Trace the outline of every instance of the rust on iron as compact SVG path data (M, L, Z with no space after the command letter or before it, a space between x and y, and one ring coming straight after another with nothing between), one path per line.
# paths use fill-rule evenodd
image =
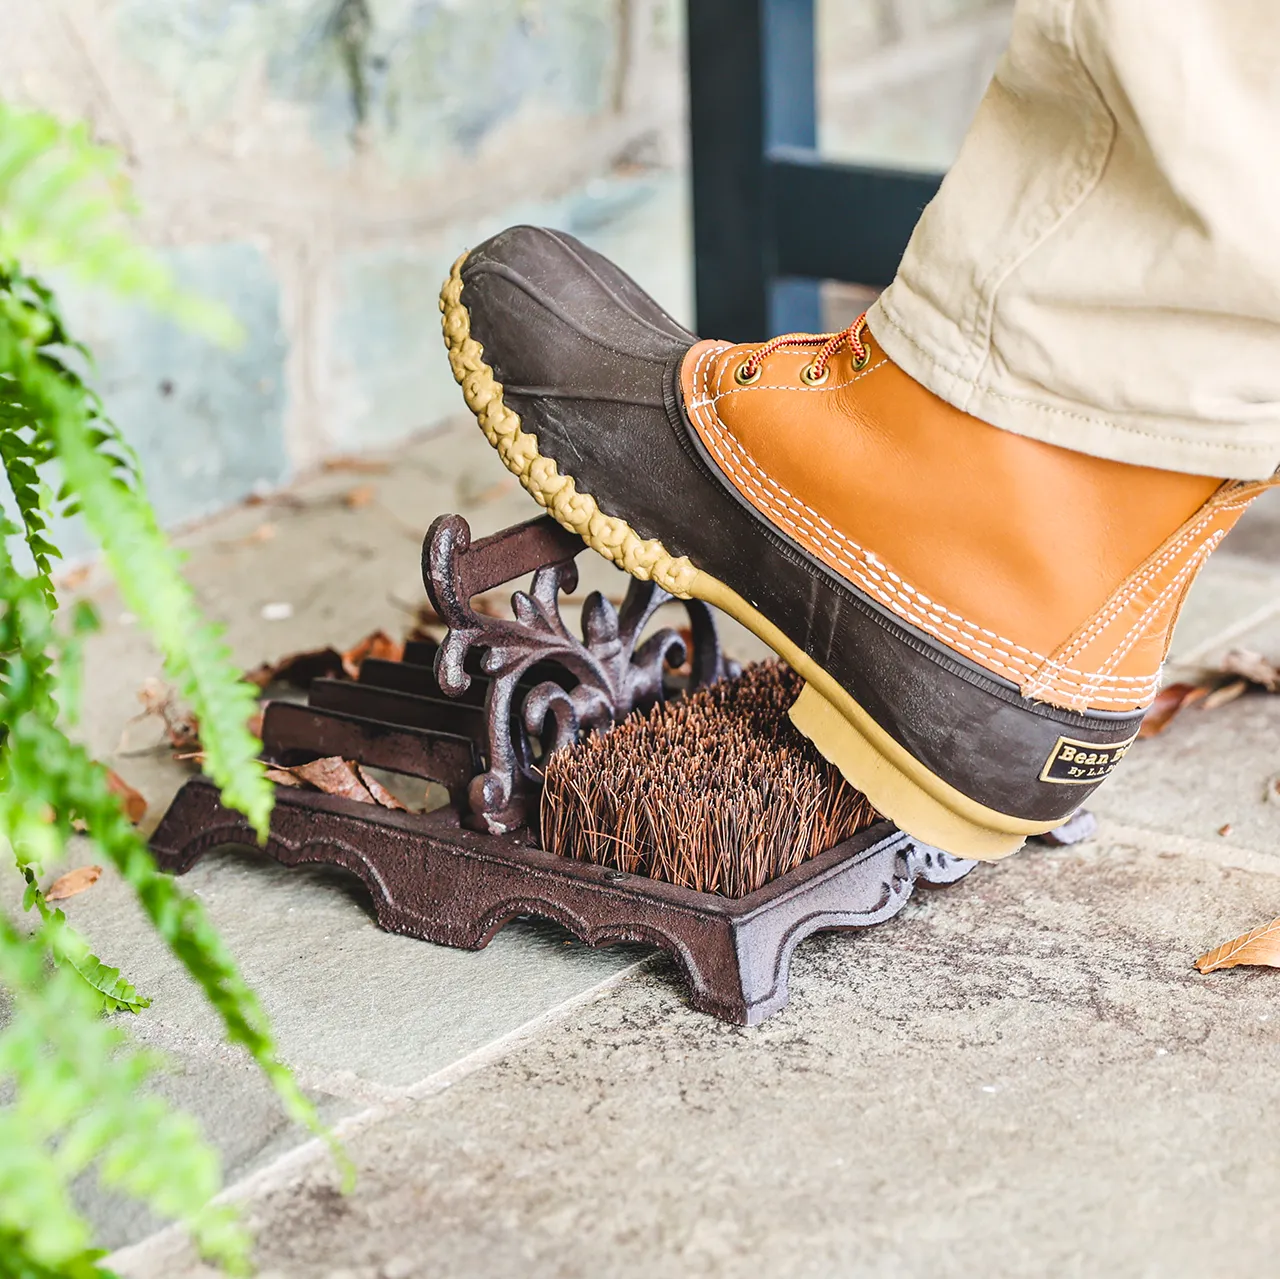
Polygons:
M355 683L312 685L310 705L270 702L264 716L264 757L290 765L334 755L445 785L450 805L432 812L397 811L316 792L279 787L265 854L287 866L321 862L349 869L367 884L382 928L451 946L479 950L511 919L530 914L557 921L590 946L639 941L666 949L687 979L693 1006L729 1021L753 1025L786 1004L789 960L798 942L820 929L870 927L901 911L915 884L951 885L974 868L879 822L738 899L699 891L542 851L525 819L537 811L541 759L590 728L605 727L684 688L712 684L728 673L710 608L686 601L692 652L672 628L645 634L656 610L671 597L653 585L633 581L619 609L595 593L584 604L582 637L572 634L559 613L560 593L574 590L580 541L545 516L472 544L465 519L444 515L431 526L423 551L424 576L431 601L450 629L441 644L412 641L399 662L367 658ZM151 839L161 868L181 874L213 848L258 845L244 817L223 807L211 783L199 777L185 783ZM532 586L513 595L514 619L493 618L471 610L470 599L531 572ZM689 656L692 674L683 682L672 671Z
M521 731L546 739L549 751L576 741L582 731L603 728L664 697L666 672L692 656L691 687L721 679L726 669L711 611L699 600L680 601L689 616L694 652L687 656L683 637L669 627L642 638L654 612L673 597L653 583L632 579L620 609L594 591L582 607L582 638L573 634L560 615L559 595L577 588L577 568L572 556L584 549L580 540L546 516L503 531L472 545L467 521L457 515L441 515L430 526L423 549L424 582L432 605L449 630L435 655L434 670L439 689L452 696L466 694L474 680L466 660L478 647L485 651L479 665L489 679L485 705L489 735L488 768L472 782L468 800L472 815L493 834L513 830L528 820L530 796L538 788L519 758ZM533 568L531 588L512 594L513 619L495 618L472 611L470 599ZM532 667L553 663L572 680L550 678L528 690L518 708L512 702Z
M969 873L975 863L948 857L881 822L747 896L731 899L545 853L526 834L492 835L466 829L451 808L427 814L404 813L310 792L280 789L265 854L288 866L312 863L336 864L361 877L372 895L379 924L390 931L464 949L483 949L509 920L531 914L557 922L590 946L641 941L669 953L687 982L692 1006L727 1021L753 1026L786 1004L790 958L797 944L820 929L871 927L899 913L917 884L950 885ZM185 784L151 841L161 867L181 874L213 848L232 845L254 847L256 840L244 817L222 806L215 787L202 777Z

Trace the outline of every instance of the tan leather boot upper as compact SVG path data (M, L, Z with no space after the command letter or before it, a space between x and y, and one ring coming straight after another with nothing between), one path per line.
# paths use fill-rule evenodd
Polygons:
M746 500L788 536L903 620L1021 689L1023 695L1064 708L1121 711L1144 707L1154 697L1180 604L1197 571L1255 495L1268 486L1136 467L1065 450L991 427L945 403L915 382L885 356L871 336L871 360L859 371L848 348L833 357L825 384L810 387L800 376L813 357L813 344L783 348L765 357L760 378L742 386L734 375L755 348L704 340L689 351L681 371L686 410L707 451Z

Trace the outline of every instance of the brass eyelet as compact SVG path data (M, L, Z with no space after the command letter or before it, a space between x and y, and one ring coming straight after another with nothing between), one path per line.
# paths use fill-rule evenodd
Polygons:
M803 368L800 375L803 382L808 386L815 387L825 384L829 378L830 372L830 365L824 366L820 373L815 373L814 364L810 363Z
M747 386L759 381L762 374L762 366L757 364L753 371L749 371L751 362L747 360L740 364L734 374L735 381L742 386Z
M872 353L869 335L865 334L860 339L864 348L864 355L861 360L854 359L852 366L853 372L859 372L865 369L870 362Z

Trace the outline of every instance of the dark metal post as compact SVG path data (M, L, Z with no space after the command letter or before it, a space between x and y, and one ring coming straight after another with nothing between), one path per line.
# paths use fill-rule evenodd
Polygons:
M813 0L688 0L688 40L697 322L700 332L737 341L757 340L783 329L815 329L819 322L819 286L811 280L779 279L768 154L776 147L813 149L817 134Z
M820 281L827 278L869 285L888 285L922 208L937 190L939 175L823 161L817 151L814 0L687 0L697 329L704 335L751 342L785 331L820 328Z
M765 221L767 205L764 186L765 146L762 0L689 0L687 25L697 328L703 334L738 341L759 340L769 329L768 286L772 273L771 235Z
M820 281L783 274L779 258L778 219L789 193L779 185L768 159L778 148L795 148L817 151L817 102L815 0L765 0L763 15L763 75L766 199L772 212L769 296L769 336L785 332L817 332L822 326Z

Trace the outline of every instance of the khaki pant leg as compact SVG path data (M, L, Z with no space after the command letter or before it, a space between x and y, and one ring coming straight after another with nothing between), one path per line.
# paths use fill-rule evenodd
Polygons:
M1168 469L1243 479L1267 477L1280 465L1280 0L1018 0L1012 38L951 173L921 218L895 280L869 315L871 332L906 371L947 401L1001 428L1094 455Z

